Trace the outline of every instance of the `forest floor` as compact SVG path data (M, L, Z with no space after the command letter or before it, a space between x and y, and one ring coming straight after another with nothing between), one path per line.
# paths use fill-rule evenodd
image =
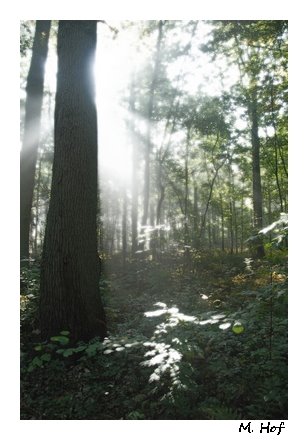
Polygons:
M21 418L26 419L270 419L287 419L287 264L285 251L276 251L262 261L254 261L246 255L208 254L200 253L188 256L177 252L162 254L158 262L148 257L121 265L120 258L106 261L101 282L101 292L106 311L109 333L104 341L97 339L71 347L67 332L57 335L48 343L40 343L35 317L39 270L34 268L24 271L22 275L26 287L22 293L22 321Z

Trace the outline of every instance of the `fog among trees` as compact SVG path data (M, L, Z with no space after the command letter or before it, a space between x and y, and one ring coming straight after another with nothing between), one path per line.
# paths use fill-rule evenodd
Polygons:
M21 177L20 182L21 334L21 419L201 419L205 420L264 419L287 419L287 369L288 135L288 23L284 20L259 20L45 21L20 22Z

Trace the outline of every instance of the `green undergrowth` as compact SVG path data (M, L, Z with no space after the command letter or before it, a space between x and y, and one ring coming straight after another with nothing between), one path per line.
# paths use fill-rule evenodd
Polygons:
M287 419L287 277L286 258L283 252L277 251L262 261L254 261L244 255L168 254L162 255L159 262L146 258L126 263L125 267L114 261L106 262L101 290L109 325L109 335L104 341L95 339L86 344L81 342L73 347L67 328L47 341L41 342L36 317L38 298L38 268L23 269L21 288L21 419L127 419L131 420L168 419Z

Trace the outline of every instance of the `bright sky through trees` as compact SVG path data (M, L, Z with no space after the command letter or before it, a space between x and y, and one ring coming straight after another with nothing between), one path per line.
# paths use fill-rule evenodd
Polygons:
M127 183L131 177L131 153L127 130L127 121L129 117L122 98L128 98L128 90L132 75L138 70L143 68L151 57L155 44L155 34L148 37L146 42L140 41L139 27L143 25L141 21L138 26L128 26L125 22L113 21L107 23L111 28L104 23L98 23L98 34L95 66L96 96L98 115L99 147L99 166L100 174L106 174L113 180ZM195 97L202 92L210 96L218 95L223 90L228 90L238 79L238 70L236 66L229 66L221 81L217 81L217 75L227 68L225 60L219 57L215 63L211 63L209 55L200 52L200 47L204 42L204 37L210 30L210 24L199 22L191 49L191 55L188 63L187 56L180 57L167 66L167 74L175 86L179 74L183 75L185 79L181 86L184 91ZM57 56L55 47L50 44L46 67L45 79L46 87L51 93L55 93L56 87L57 63ZM180 29L176 29L170 37L168 34L168 45L179 43L185 44L189 43L189 35L182 33ZM236 127L240 130L247 124L240 119L240 112L237 113ZM139 128L141 132L145 130L145 122L138 120ZM121 30L124 26L125 30L117 34L110 28ZM158 142L163 133L158 131L156 134Z
M138 26L130 26L122 22L107 22L112 28L120 30L123 26L125 29L116 34L104 23L98 23L98 39L95 70L96 82L96 91L98 114L99 146L99 165L100 173L107 174L113 180L127 183L131 177L131 151L128 137L126 121L129 117L122 98L128 99L129 86L133 73L145 67L155 48L155 32L144 42L140 40L139 27L143 25L141 21ZM227 67L225 61L221 58L213 65L208 54L201 53L200 48L206 34L211 29L208 24L199 22L191 49L191 56L188 61L186 54L167 66L167 73L172 83L176 86L178 74L182 74L185 78L181 89L193 96L197 96L201 91L210 96L215 96L223 90L228 89L238 80L238 70L236 66L229 66L227 73L221 82L213 78ZM167 44L188 44L191 36L181 30L176 28L172 34L167 36ZM157 130L154 137L158 144L162 134L162 130ZM145 130L145 123L141 119L137 123L141 132ZM237 116L237 127L242 128L246 124Z

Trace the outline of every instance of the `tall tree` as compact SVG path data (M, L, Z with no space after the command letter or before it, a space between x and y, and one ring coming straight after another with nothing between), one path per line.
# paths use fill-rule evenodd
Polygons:
M20 257L23 262L29 259L29 236L31 220L31 213L37 157L40 137L40 125L43 96L44 82L44 72L48 49L48 43L51 24L51 20L37 20L32 52L32 56L27 81L26 90L27 94L25 108L25 122L22 148L21 152L20 175Z
M258 132L259 128L259 118L257 104L257 96L256 89L254 86L251 95L251 99L248 103L250 120L251 122L251 132L252 154L252 172L253 194L254 225L255 231L257 232L261 230L263 225L263 203L260 166L260 140ZM258 238L256 245L256 255L260 258L264 257L265 253L261 240Z
M55 115L55 146L50 204L47 220L42 259L40 310L41 331L44 338L57 334L62 330L69 330L72 340L87 340L96 336L105 336L106 332L105 316L99 292L100 262L97 251L97 190L98 186L97 175L97 119L95 101L94 79L92 70L96 46L96 21L60 21L58 35L58 73Z
M152 135L151 130L152 118L154 107L154 99L155 91L157 84L161 54L161 47L163 36L163 31L164 21L160 20L158 23L158 32L156 46L156 51L154 64L150 87L149 92L149 96L147 112L147 127L145 145L145 159L144 182L144 199L143 208L142 225L146 226L148 221L149 213L150 189L150 162L152 142Z
M138 161L139 163L138 147L134 135L132 134L132 168L131 197L132 198L131 205L131 251L133 257L137 251L138 247ZM130 125L129 126L132 133L134 133L135 129L135 120L134 122L135 114L135 82L134 77L131 82L130 90L129 107L131 115Z
M277 65L282 73L284 69L285 54L283 52L284 41L286 37L287 22L283 20L245 20L247 21L239 20L235 21L221 21L213 22L214 28L211 42L202 48L207 52L222 53L231 61L237 64L240 74L240 85L237 89L238 93L237 101L246 107L250 129L252 169L252 195L254 216L252 221L255 234L263 227L263 199L260 160L260 150L261 144L259 132L262 121L262 113L268 112L268 102L271 102L270 109L271 115L273 115L273 107L272 90L273 82L277 82ZM281 208L282 206L282 198L277 164L278 156L278 146L276 137L275 145L276 161L276 179L278 186ZM255 243L256 257L263 257L265 252L259 235ZM270 74L267 72L275 72Z

